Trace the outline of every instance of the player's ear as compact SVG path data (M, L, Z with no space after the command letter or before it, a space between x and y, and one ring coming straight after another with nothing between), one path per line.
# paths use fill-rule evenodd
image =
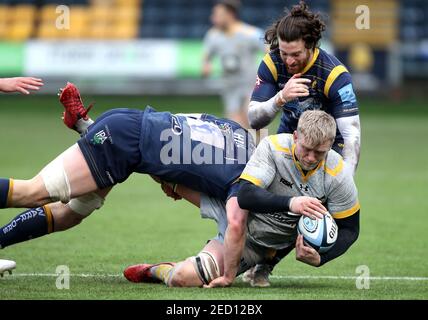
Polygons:
M293 139L294 143L296 143L298 139L298 134L296 129L293 133Z

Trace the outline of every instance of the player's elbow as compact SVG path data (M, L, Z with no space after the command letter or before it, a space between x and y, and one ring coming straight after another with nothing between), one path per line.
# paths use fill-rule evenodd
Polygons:
M353 229L351 240L351 244L355 243L357 241L359 237L360 231L359 225L357 226Z
M262 108L259 107L260 103L259 103L255 101L251 101L248 108L248 119L250 127L253 129L259 130L265 127L269 124L271 120L268 116L263 113Z

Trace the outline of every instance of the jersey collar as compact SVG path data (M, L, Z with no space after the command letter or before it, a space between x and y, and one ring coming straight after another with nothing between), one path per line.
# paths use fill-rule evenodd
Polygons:
M319 48L315 48L314 51L314 53L312 59L310 61L302 71L301 73L304 74L311 68L317 59L319 55Z

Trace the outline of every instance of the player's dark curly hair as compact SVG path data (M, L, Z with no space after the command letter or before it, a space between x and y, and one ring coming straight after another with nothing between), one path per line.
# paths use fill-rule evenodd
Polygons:
M284 16L276 21L269 27L265 33L265 42L269 45L271 50L274 50L278 48L278 39L289 42L301 39L305 41L305 47L308 49L313 49L319 45L319 41L321 38L321 34L325 29L325 23L320 18L319 13L315 14L310 11L307 5L303 0L297 5L293 6L291 10L285 9L285 16Z

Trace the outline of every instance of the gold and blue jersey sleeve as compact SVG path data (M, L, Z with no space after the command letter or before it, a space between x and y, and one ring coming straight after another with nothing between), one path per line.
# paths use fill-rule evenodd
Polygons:
M262 61L259 66L257 76L256 83L252 94L251 101L263 102L268 100L271 98L279 91L278 80L277 64L275 63L271 53L267 53L264 57Z

